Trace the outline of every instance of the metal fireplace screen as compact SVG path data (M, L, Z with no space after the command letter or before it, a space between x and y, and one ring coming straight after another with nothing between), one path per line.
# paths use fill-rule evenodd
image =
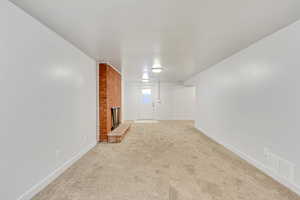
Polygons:
M111 108L112 118L112 126L111 130L113 130L119 126L120 122L120 107L113 107Z

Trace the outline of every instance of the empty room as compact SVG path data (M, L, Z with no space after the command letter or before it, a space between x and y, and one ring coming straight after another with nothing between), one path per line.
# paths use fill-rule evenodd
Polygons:
M300 200L300 151L299 147L300 133L300 0L275 1L271 0L188 0L184 1L158 0L149 1L143 0L0 0L0 93L0 200Z

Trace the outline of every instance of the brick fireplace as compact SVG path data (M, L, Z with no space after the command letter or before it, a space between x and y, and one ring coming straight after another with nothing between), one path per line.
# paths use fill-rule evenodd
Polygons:
M111 131L112 127L112 116L111 111L113 107L121 107L121 77L120 73L116 71L113 67L108 64L104 63L100 63L102 64L99 64L99 95L100 117L99 115L100 123L100 142L107 142L108 140L108 135Z

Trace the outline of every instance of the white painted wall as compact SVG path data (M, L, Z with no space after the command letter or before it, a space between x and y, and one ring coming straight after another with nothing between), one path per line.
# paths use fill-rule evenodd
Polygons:
M225 145L291 188L300 193L299 187L300 181L300 152L299 148L300 134L300 77L300 21L260 41L246 49L201 73L186 82L190 84L194 82L197 86L196 92L197 104L196 126L206 134L214 139L218 142ZM278 175L277 171L272 171L264 154L264 148L267 148L280 157L292 162L296 165L295 180L286 180Z
M42 186L58 174L75 159L96 144L96 65L95 61L88 57L69 43L22 11L7 1L0 1L0 24L1 28L0 35L0 89L1 93L0 104L0 155L1 159L0 170L0 199L6 200L29 199Z
M157 120L193 120L194 118L195 95L195 87L185 87L181 85L170 83L161 83L161 104L156 103L155 108L154 118ZM125 120L134 120L139 119L139 113L141 109L141 90L144 86L142 84L131 82L126 82L124 85L124 114ZM151 87L154 95L154 99L157 99L157 95L158 89L157 84L153 84Z
M171 112L173 117L173 119L180 120L194 120L195 108L196 104L195 106L196 94L195 87L176 86L172 88L172 103L173 103Z

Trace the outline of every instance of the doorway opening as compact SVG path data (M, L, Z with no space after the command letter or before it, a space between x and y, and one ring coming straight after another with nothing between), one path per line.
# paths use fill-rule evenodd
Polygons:
M140 103L139 116L139 120L154 120L155 105L154 100L154 96L153 91L151 87L144 87L142 88L141 89Z

